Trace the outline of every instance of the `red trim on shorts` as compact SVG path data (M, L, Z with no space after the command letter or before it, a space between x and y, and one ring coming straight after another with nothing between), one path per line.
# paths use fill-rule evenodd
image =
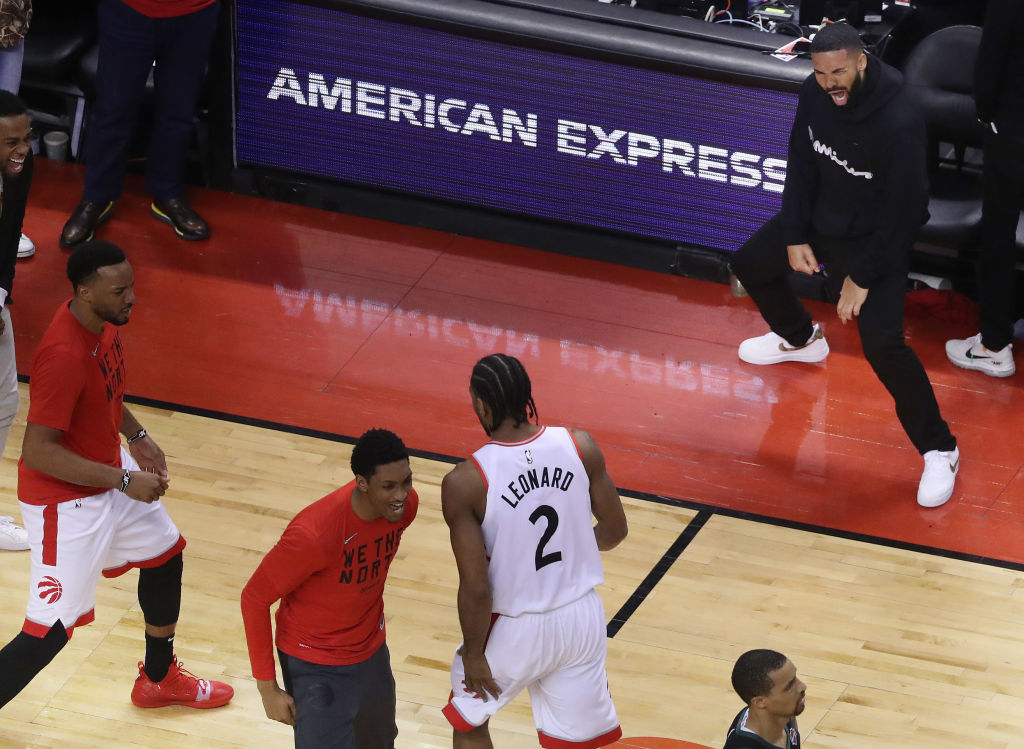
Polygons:
M442 712L454 729L463 733L471 731L479 727L468 723L452 704L452 700L454 696L454 692L450 691L449 702L442 708ZM495 623L501 614L496 612L492 612L490 621L484 641L485 648Z
M178 540L172 547L162 554L152 559L135 562L130 562L118 567L103 570L102 575L107 578L114 578L124 574L133 568L152 568L161 566L182 551L186 545L185 539L179 534Z
M26 619L23 625L22 631L32 636L43 639L54 625L45 625ZM75 628L89 624L93 622L95 618L94 609L90 609L89 611L79 617L71 627L66 628L67 637L70 639Z
M452 726L454 730L465 733L475 730L479 726L474 726L466 721L453 705L451 701L454 697L454 693L450 692L449 702L442 708L442 713Z
M489 484L485 473L482 467L476 459L475 456L471 455L470 458L472 460L485 484L485 490L489 489Z
M613 730L601 735L588 740L577 742L561 739L549 736L538 730L539 744L546 749L597 749L612 743L618 740L622 737L622 731L620 726L616 726Z
M46 505L43 510L42 564L49 566L56 566L57 562L58 507L58 505L54 504L52 505Z

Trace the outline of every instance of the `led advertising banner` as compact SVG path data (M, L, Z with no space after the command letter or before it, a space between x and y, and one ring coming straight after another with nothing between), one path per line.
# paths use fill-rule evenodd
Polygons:
M786 143L796 104L796 93L763 89L594 60L469 37L443 31L277 0L237 0L237 92L236 151L239 165L268 167L511 212L733 251L779 208L786 167Z

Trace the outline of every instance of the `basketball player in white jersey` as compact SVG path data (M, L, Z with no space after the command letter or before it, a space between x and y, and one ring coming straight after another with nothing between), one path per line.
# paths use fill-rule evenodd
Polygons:
M495 353L477 362L469 386L474 409L490 441L448 474L442 484L442 505L459 571L458 611L464 640L452 664L452 694L443 712L454 728L454 749L492 748L487 721L523 689L528 689L541 747L595 749L615 742L622 736L606 676L606 626L603 605L594 587L604 582L600 551L615 548L627 535L627 520L617 491L606 471L603 455L588 432L557 427L538 427L529 377L517 358Z

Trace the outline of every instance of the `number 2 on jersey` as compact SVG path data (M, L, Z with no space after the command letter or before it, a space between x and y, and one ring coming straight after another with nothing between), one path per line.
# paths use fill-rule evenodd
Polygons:
M539 505L529 517L530 522L536 525L541 518L546 519L546 527L539 541L535 554L535 564L538 571L545 566L563 560L560 550L545 554L544 550L546 545L556 531L559 520L556 510L548 505Z

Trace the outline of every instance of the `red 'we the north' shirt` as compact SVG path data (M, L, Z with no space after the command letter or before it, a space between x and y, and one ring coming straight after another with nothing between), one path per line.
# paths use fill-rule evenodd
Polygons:
M288 526L277 544L269 551L242 591L241 606L253 676L260 681L275 678L270 608L275 601L282 600L276 618L276 645L285 654L320 665L349 665L365 661L377 651L385 641L383 606L384 583L404 530L414 521L419 504L415 490L409 492L402 519L394 524L382 518L367 522L357 517L350 502L357 483L353 481L302 510Z
M121 425L126 371L124 353L116 325L105 324L100 334L92 333L71 313L68 302L60 307L40 341L31 369L28 422L62 431L59 444L70 451L89 460L116 467L121 466L119 430ZM32 505L49 505L102 493L108 489L75 485L29 467L20 458L18 492L20 501Z

